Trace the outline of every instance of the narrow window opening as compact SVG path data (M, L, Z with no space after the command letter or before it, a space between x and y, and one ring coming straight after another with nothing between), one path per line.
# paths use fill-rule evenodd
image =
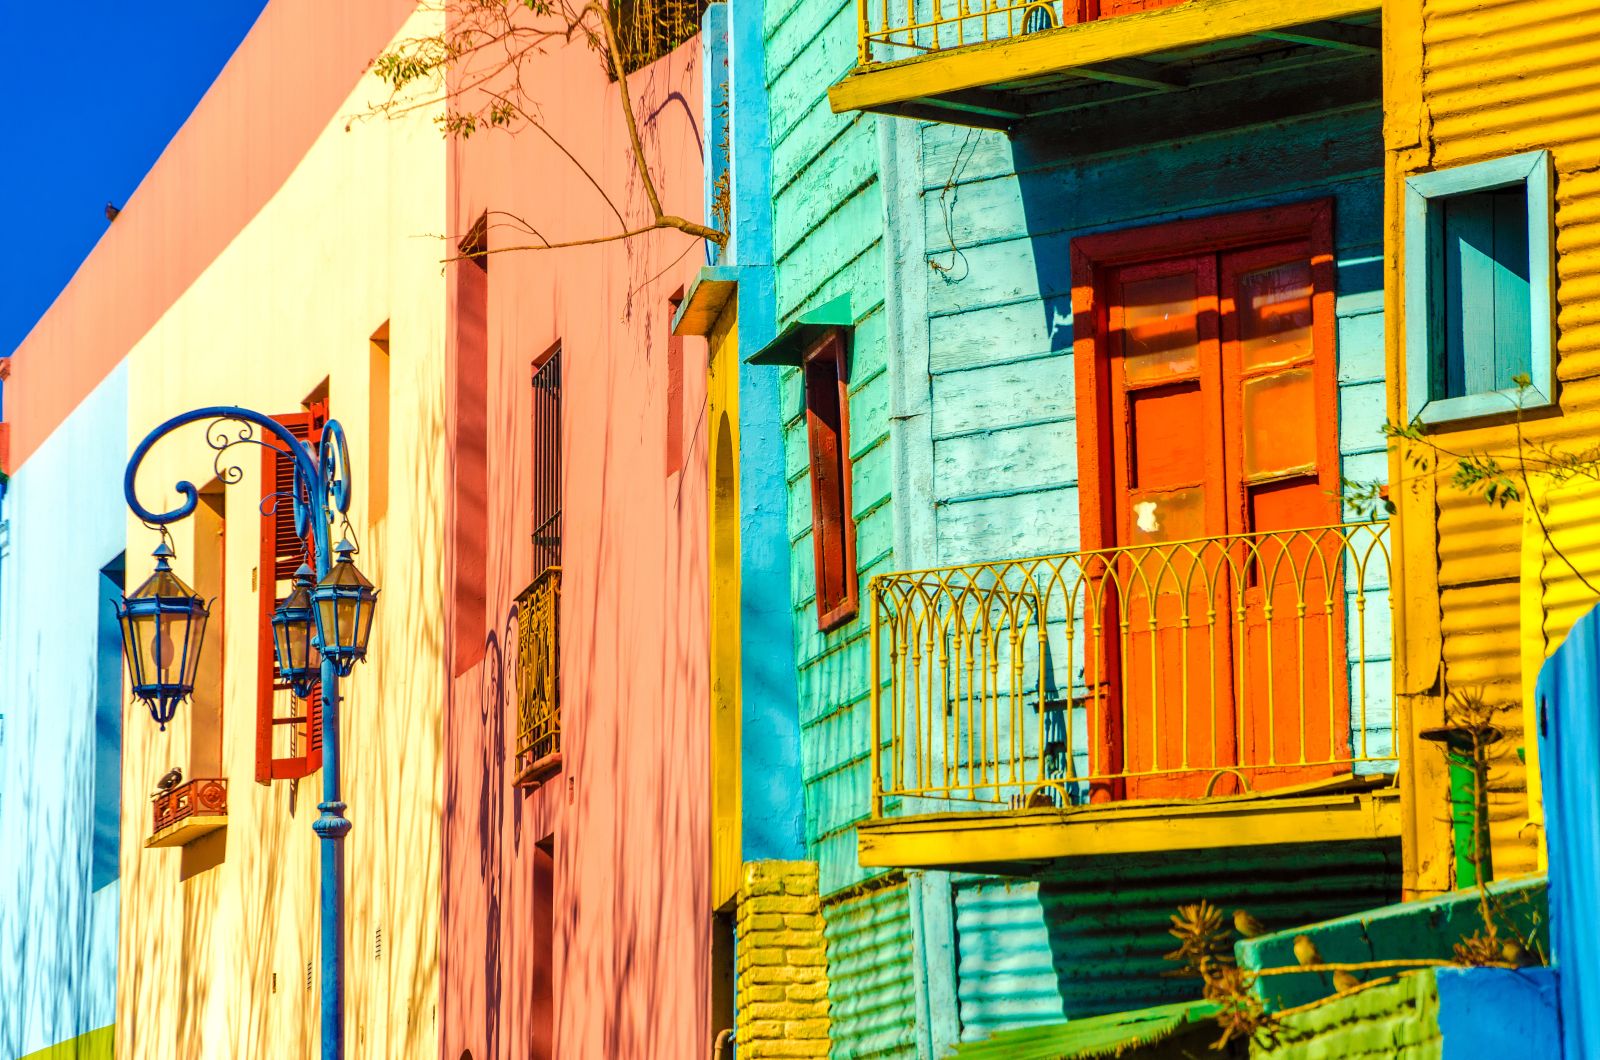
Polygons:
M672 332L671 324L683 299L681 287L667 303L666 424L666 475L670 476L682 470L684 442L684 340Z
M555 1060L555 935L556 925L554 835L536 843L533 854L532 891L533 903L532 916L533 954L531 991L531 1039L529 1053L530 1060Z
M482 660L487 629L487 468L489 267L486 214L475 223L459 247L462 259L452 263L456 314L453 409L452 525L453 673L459 676Z
M370 525L378 526L387 512L389 487L391 401L391 369L390 324L387 320L372 336L369 343L369 468L365 487Z
M207 631L202 644L190 712L190 751L186 779L224 777L222 759L226 610L225 572L226 568L226 500L223 484L217 479L201 492L193 520L194 539L193 554L194 589L211 605Z
M563 500L562 451L563 408L562 393L562 352L559 343L534 365L532 376L531 414L532 524L533 570L536 577L547 569L560 566L562 561L562 522Z
M91 875L92 889L97 890L118 879L119 868L122 720L123 692L120 627L115 613L125 587L125 558L120 555L99 571L98 588L94 750L94 794Z

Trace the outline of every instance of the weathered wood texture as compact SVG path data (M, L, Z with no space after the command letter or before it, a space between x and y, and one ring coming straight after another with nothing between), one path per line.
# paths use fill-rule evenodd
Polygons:
M810 308L847 293L858 322L852 340L848 389L857 567L862 588L873 574L893 567L884 303L883 214L874 115L833 115L826 104L826 88L853 66L856 42L855 4L846 0L820 4L788 0L768 5L765 12L772 137L775 251L779 328ZM788 485L791 567L808 852L819 861L821 892L826 895L866 878L856 859L854 824L870 811L868 612L827 634L818 632L802 375L789 368L780 382Z
M891 222L922 220L929 260L896 262L895 285L925 284L928 309L926 362L932 410L923 444L932 452L935 563L956 564L1071 551L1080 547L1069 244L1077 236L1316 198L1334 199L1340 472L1347 479L1385 478L1382 285L1382 202L1380 116L1376 103L1278 121L1241 123L1228 130L1090 155L1047 125L1015 137L934 125L922 128L921 213L891 210ZM1391 632L1385 591L1368 595L1364 645L1350 644L1352 655L1367 658L1369 753L1388 754L1393 746L1390 683ZM1204 100L1177 97L1170 105L1195 107L1195 124L1204 123Z
M1589 447L1600 424L1600 163L1600 68L1592 60L1600 31L1600 5L1591 0L1543 0L1539 3L1474 0L1421 0L1421 15L1396 20L1386 40L1386 65L1420 64L1420 87L1390 81L1389 111L1408 120L1389 123L1390 179L1397 185L1410 175L1542 148L1552 151L1556 172L1557 373L1561 414L1527 424L1527 435L1572 451ZM1415 692L1430 688L1442 666L1442 690L1478 689L1507 706L1497 723L1507 732L1491 771L1491 827L1497 876L1536 868L1539 830L1531 827L1524 773L1515 749L1531 744L1520 711L1529 665L1515 631L1526 622L1520 578L1524 516L1515 506L1502 510L1449 488L1443 475L1439 482L1396 492L1405 524L1436 527L1437 534L1411 534L1402 569L1408 596L1437 576L1440 606L1412 615L1407 641L1437 654L1409 659L1407 685ZM1515 430L1509 418L1439 431L1439 442L1455 451L1488 450L1515 461ZM1419 843L1448 841L1420 820L1444 805L1441 771L1423 763L1416 775L1435 784L1418 790ZM1448 888L1447 857L1434 856L1412 885L1426 891ZM1403 351L1396 342L1391 350L1391 415L1402 416L1407 394L1398 370ZM1420 695L1416 703L1418 728L1440 723L1440 696ZM1388 227L1387 253L1398 261L1403 250L1402 220L1395 215ZM1423 745L1414 750L1420 761L1440 753ZM1540 633L1546 652L1559 642Z

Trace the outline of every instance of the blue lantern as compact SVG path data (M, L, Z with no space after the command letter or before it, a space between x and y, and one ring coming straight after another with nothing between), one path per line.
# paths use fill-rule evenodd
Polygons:
M315 607L318 644L324 657L332 662L340 676L348 676L354 664L365 658L378 591L353 563L354 546L347 540L341 540L334 548L337 560L327 574L309 593Z
M315 611L310 592L314 573L303 563L294 575L292 592L276 607L271 621L279 676L290 685L295 695L302 699L307 698L320 676L321 658L316 639Z
M192 693L209 610L207 604L169 568L172 549L164 540L153 553L157 561L154 573L132 594L125 597L118 608L125 656L134 694L145 703L162 730L172 718L178 704Z

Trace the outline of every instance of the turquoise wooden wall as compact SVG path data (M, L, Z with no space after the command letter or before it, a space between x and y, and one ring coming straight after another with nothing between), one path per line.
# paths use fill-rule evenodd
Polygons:
M901 566L918 567L1067 552L1080 548L1069 245L1082 235L1323 197L1334 198L1342 475L1351 480L1385 479L1382 283L1382 159L1379 110L1375 102L1269 123L1239 125L1186 138L1091 153L1057 127L1026 128L1014 136L931 124L898 123L891 150L904 192L891 207L891 291L899 293L895 366L906 390L926 389L926 414L896 417L901 487L898 512L909 531ZM1352 658L1366 657L1368 751L1377 757L1391 752L1390 637L1386 571L1368 570L1364 643L1350 642ZM1358 630L1352 577L1350 631Z
M863 588L871 574L893 568L885 315L884 218L879 174L878 119L867 115L833 115L825 91L855 63L855 4L849 1L779 0L766 6L767 70L771 112L774 251L779 328L804 311L847 293L858 324L853 338L849 412L857 559ZM817 632L806 437L800 373L787 368L780 383L789 501L788 517L808 853L819 861L821 890L826 895L865 878L856 858L854 824L868 814L867 613L827 636Z

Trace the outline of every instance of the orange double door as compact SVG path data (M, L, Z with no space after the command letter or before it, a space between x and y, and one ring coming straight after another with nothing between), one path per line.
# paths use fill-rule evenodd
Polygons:
M1329 776L1349 754L1341 542L1338 533L1282 533L1340 522L1335 365L1331 296L1307 239L1130 263L1106 272L1101 284L1104 359L1096 402L1110 442L1099 501L1110 553L1102 569L1102 619L1094 653L1101 671L1102 758L1122 780L1101 786L1102 798L1186 797L1267 789Z

